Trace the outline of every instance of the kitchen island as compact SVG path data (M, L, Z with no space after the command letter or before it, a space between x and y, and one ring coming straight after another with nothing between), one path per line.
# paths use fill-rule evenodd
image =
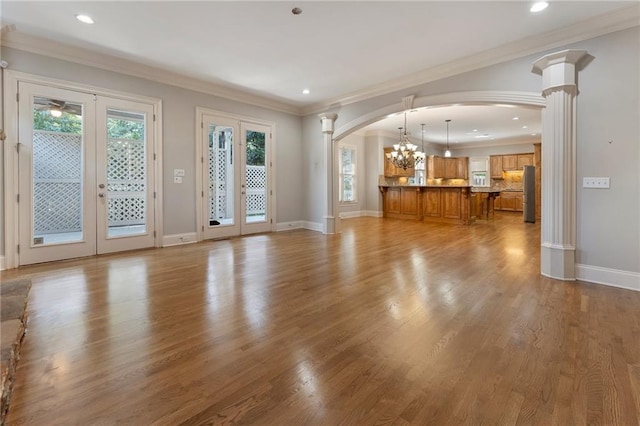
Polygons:
M475 218L475 214L472 214L471 197L471 186L465 185L402 185L392 186L380 185L379 189L383 199L383 217L424 221L463 224L471 224Z

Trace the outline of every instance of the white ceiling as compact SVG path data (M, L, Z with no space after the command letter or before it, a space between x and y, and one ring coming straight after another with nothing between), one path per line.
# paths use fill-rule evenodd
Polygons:
M529 13L530 1L294 1L140 1L47 1L43 2L1 0L2 28L15 24L15 33L39 37L187 76L217 87L229 88L300 108L338 103L392 82L400 82L427 70L526 39L531 40L606 13L635 4L638 1L552 1L546 10L538 14ZM492 113L480 108L454 110L458 107L441 112L428 111L430 115L416 121L428 123L428 137L440 141L445 117L453 119L451 129L456 140L466 141L464 133L471 127L497 138L518 136L496 126L511 112L500 111ZM88 14L96 21L93 25L82 24L73 17L79 13ZM532 114L528 119L532 129L539 133L539 112L536 121ZM393 131L397 126L391 121L377 125ZM303 8L302 14L295 16L291 13L293 7ZM472 111L475 118L463 122ZM312 92L307 95L301 94L304 87ZM12 36L8 30L3 37Z

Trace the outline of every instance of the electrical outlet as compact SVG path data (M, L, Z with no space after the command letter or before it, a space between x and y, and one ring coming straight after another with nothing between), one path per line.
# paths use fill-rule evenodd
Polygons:
M174 183L178 184L182 184L182 177L176 176L174 178Z
M610 177L583 177L583 188L589 188L606 189L610 188Z
M179 177L184 177L185 175L185 170L183 169L174 169L174 176Z

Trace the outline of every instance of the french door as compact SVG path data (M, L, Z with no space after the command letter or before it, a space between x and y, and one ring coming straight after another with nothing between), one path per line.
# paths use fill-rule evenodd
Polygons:
M271 185L272 175L270 155L271 135L271 127L219 116L203 115L202 127L203 183L203 239L213 239L271 231L272 225L271 198L272 194Z
M155 241L153 159L153 105L146 104L23 82L18 82L19 152L18 169L19 205L19 265L29 264L153 246Z

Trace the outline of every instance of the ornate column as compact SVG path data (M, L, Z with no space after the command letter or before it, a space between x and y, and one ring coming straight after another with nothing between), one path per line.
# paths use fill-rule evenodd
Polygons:
M575 280L576 208L576 119L577 73L589 56L585 50L566 50L544 56L534 63L532 72L542 75L543 89L542 94L546 101L542 119L542 207L541 274L549 277L564 280Z
M324 186L324 194L323 229L323 233L328 234L338 233L340 226L340 219L337 210L338 203L337 198L337 186L335 169L337 153L334 150L334 145L332 136L334 131L334 123L338 116L334 113L325 113L320 115L323 138L323 145L324 159L326 174Z

